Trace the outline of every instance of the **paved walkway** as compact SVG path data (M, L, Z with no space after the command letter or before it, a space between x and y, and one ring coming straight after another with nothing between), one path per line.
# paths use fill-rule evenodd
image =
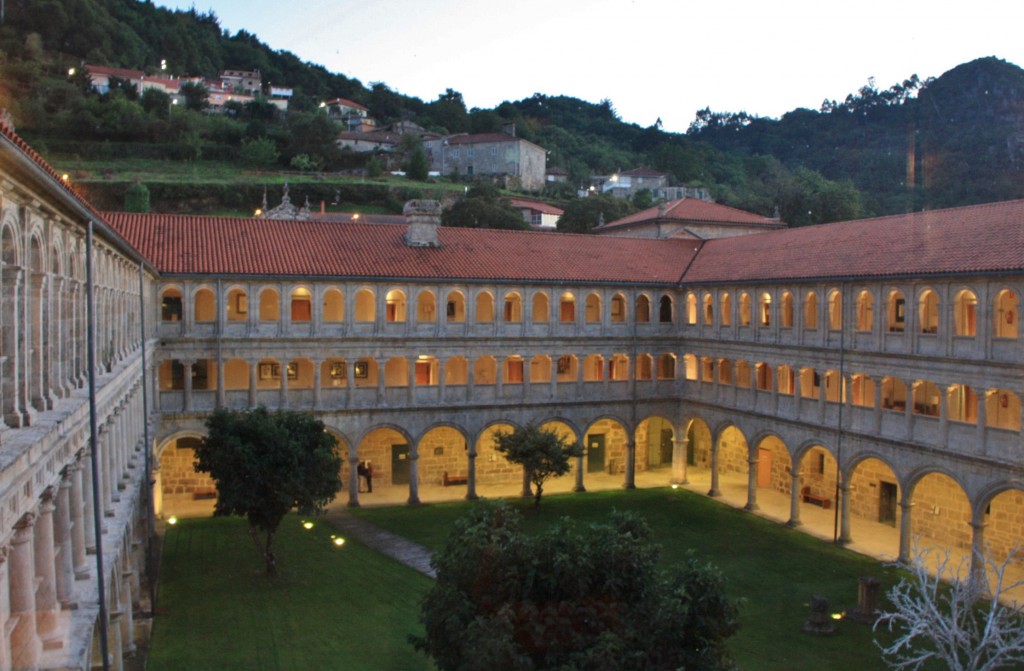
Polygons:
M326 520L339 531L380 553L393 558L406 565L432 578L437 577L431 564L431 551L426 547L376 526L349 513L346 509L335 507L328 512Z

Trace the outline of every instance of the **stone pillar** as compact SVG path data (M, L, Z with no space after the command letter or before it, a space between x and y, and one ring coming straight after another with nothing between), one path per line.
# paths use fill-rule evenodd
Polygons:
M357 469L359 460L355 445L349 447L349 454L348 459L350 468L349 479L349 494L348 507L359 507L360 505L358 496L359 482L358 470Z
M586 451L585 447L581 446L580 453L576 460L575 485L573 491L579 493L585 492L584 477L586 458Z
M248 366L249 372L248 404L250 408L257 407L258 373L259 361L250 359L246 361Z
M949 442L949 415L948 394L944 385L939 385L939 416L940 438L940 445L944 446L948 446Z
M851 529L851 516L850 505L849 486L844 477L844 482L840 483L839 489L840 495L840 534L838 539L838 543L844 545L852 542Z
M322 369L323 361L318 359L312 359L313 369L313 400L314 408L317 409L321 408L322 404Z
M93 474L93 466L90 452L84 452L82 463L84 467L82 475L83 487L85 546L88 554L96 554L95 504Z
M882 388L881 379L877 380L874 380L874 413L873 417L874 425L874 433L876 436L881 435L882 411Z
M419 461L418 445L410 444L409 461L410 478L409 485L409 495L407 503L411 505L419 504L420 500L418 494L418 459Z
M10 612L8 557L10 546L0 546L0 623L8 623ZM11 659L11 650L5 625L0 631L0 668L11 669L13 665Z
M754 511L759 510L759 506L757 502L757 472L759 461L758 457L754 456L749 456L748 461L748 500L744 508L746 511Z
M495 355L495 396L500 403L503 398L503 390L505 374L504 365L506 358L500 355Z
M418 359L414 357L411 360L403 357L405 359L407 366L407 403L411 406L413 406L415 402L416 377L416 367Z
M976 585L982 586L982 593L988 594L988 587L986 583L986 569L984 561L985 553L985 549L984 532L986 524L982 521L973 518L970 524L972 528L972 538L970 572L970 579Z
M70 609L73 603L73 591L74 573L71 510L71 500L72 485L70 472L66 472L60 483L56 500L56 508L54 520L54 540L56 548L56 583L57 597L63 609Z
M70 501L71 534L72 548L72 561L75 579L87 579L89 575L86 548L85 492L83 485L83 471L82 456L80 453L76 460L70 467L71 482Z
M468 461L467 476L467 489L466 500L477 500L478 496L476 492L476 460L477 456L476 447L467 447L467 457Z
M801 495L800 490L800 474L797 468L791 469L791 500L790 504L791 510L790 518L787 523L787 525L794 528L801 525L800 514Z
M386 404L386 379L386 359L381 358L375 360L377 365L377 385L378 403Z
M12 540L9 563L10 607L10 616L14 623L10 636L10 644L12 655L12 666L16 668L35 669L42 647L37 632L35 617L36 609L35 584L36 580L34 563L33 532L35 517L34 513L27 513L15 525L15 532Z
M687 450L689 442L688 438L674 438L673 443L672 471L671 484L676 485L684 485L688 484L687 462Z
M982 454L987 454L987 438L986 434L987 416L987 412L986 401L988 397L987 393L983 392L977 395L977 408L976 443L980 448Z
M717 497L721 496L719 484L718 460L719 456L719 446L713 443L711 453L711 461L710 465L711 471L711 485L707 495L713 497Z
M54 536L54 491L48 487L43 493L38 508L38 514L34 527L34 564L36 588L36 623L38 635L43 640L44 648L50 648L53 642L59 639L57 628L57 618L58 606L56 584L56 570Z
M636 445L635 438L631 436L627 439L626 446L626 457L624 489L635 489L635 467Z
M438 372L439 402L443 404L445 402L446 388L446 381L447 371L446 367L448 359L447 357L437 357L438 363Z
M120 591L120 598L121 614L120 622L122 650L130 655L134 654L136 649L134 642L134 627L133 596L131 579L131 572L126 572L122 577Z
M282 361L279 365L279 398L278 407L283 410L289 408L289 396L288 361Z
M901 514L899 534L899 548L897 561L905 565L910 563L912 524L912 512L914 504L904 492L904 494L899 504L901 509Z
M222 357L218 354L216 361L217 384L216 389L216 405L219 409L226 406L225 370L225 363Z

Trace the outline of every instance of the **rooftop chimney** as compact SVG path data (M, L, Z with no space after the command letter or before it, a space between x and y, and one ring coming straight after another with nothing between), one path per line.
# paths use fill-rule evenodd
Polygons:
M516 127L515 123L506 123L508 124L503 124L501 128L503 133L515 137L516 135Z
M407 224L407 231L405 237L406 244L411 247L439 247L438 230L441 218L441 207L439 202L434 200L410 200L405 205L403 211Z

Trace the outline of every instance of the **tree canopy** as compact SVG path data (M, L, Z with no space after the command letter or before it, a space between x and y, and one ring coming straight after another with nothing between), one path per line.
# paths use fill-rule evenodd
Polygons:
M442 226L520 230L529 230L530 226L523 218L522 214L510 205L507 199L502 198L494 186L487 184L480 184L469 189L466 196L456 201L442 213Z
M438 580L423 601L421 616L426 636L411 639L442 671L496 669L522 671L585 669L592 671L716 671L733 668L724 641L737 631L737 605L725 597L724 581L716 569L691 557L665 572L658 570L659 551L645 522L635 514L615 513L608 523L581 525L566 517L543 532L529 536L522 531L520 515L501 501L480 503L464 518L458 521L443 550L433 557Z
M549 478L563 475L571 469L571 458L582 456L582 446L564 439L552 430L542 429L531 424L510 432L500 431L494 435L495 449L504 455L508 461L523 466L527 476L534 488L534 505L539 506L542 497L543 485Z
M294 508L304 514L319 513L341 488L340 471L342 460L336 449L336 441L325 429L323 423L309 414L296 412L271 413L262 407L239 412L218 408L206 420L207 436L195 450L195 471L209 473L217 488L216 516L234 515L247 517L252 538L265 561L268 575L276 572L276 559L272 548L273 536L283 517Z

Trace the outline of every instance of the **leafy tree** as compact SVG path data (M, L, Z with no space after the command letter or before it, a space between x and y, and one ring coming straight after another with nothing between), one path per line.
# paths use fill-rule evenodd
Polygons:
M644 188L636 192L633 196L631 200L633 207L640 211L651 207L654 203L652 192L648 189Z
M605 195L593 196L575 199L566 204L563 215L559 219L557 223L557 229L562 232L579 233L589 233L602 220L607 223L623 217L631 213L633 209L629 201Z
M458 200L442 213L442 225L454 227L504 229L509 230L530 230L530 226L519 211L512 207L506 199L501 198L497 189L491 184L479 184L469 189L465 197Z
M272 165L277 162L279 155L276 145L273 140L265 137L260 137L253 139L243 139L240 151L240 156L244 162L254 166L267 166Z
M154 87L151 87L144 90L140 97L140 101L143 108L150 115L161 118L169 118L172 100L169 94L162 90Z
M889 667L898 671L915 671L931 660L938 660L948 671L993 671L1004 668L1019 668L1024 662L1024 615L1011 605L1002 603L1002 598L1024 586L1024 580L1012 580L1007 573L1009 567L1024 558L1024 553L1017 546L1000 563L987 554L976 556L976 561L983 569L973 576L965 558L955 565L948 549L940 551L915 548L910 564L910 576L902 579L887 593L894 609L880 615L875 624L876 630L882 627L898 631L898 637L889 645L878 644ZM937 567L933 574L928 568L933 565Z
M371 179L380 177L383 173L383 165L377 156L371 156L367 163L366 168L367 177L371 178Z
M274 534L283 516L295 507L302 514L320 513L341 488L340 473L342 458L335 450L336 441L325 429L323 423L309 414L294 412L271 413L262 407L240 412L218 409L206 419L207 436L196 450L195 471L209 473L216 485L218 495L214 516L229 515L245 516L249 523L249 531L259 553L264 558L268 575L276 574L276 559L272 545Z
M298 169L300 172L304 172L314 166L313 162L307 154L300 154L293 156L290 162L291 167Z
M185 101L185 107L190 110L197 111L205 111L209 106L209 93L203 84L199 82L186 82L180 85L179 91Z
M131 212L146 213L150 212L150 193L147 187L138 180L133 185L128 188L125 193L125 202L124 207L126 212Z
M530 671L586 669L597 671L716 671L733 668L724 641L737 631L737 605L726 598L723 579L717 570L690 557L664 573L658 570L659 550L646 523L633 513L614 513L608 523L583 525L565 517L540 534L526 535L521 531L521 517L503 501L477 504L466 517L458 521L443 550L433 557L438 579L422 603L421 617L426 636L410 638L417 648L432 657L440 670L496 669Z
M429 175L429 163L421 144L418 144L412 151L405 162L404 167L407 177L412 180L419 181L426 181Z
M501 453L512 463L522 465L530 481L535 486L534 507L540 506L544 482L550 478L563 475L571 469L571 458L582 456L583 448L577 443L570 443L551 430L542 429L532 425L509 432L500 431L495 434L494 438L496 450Z

